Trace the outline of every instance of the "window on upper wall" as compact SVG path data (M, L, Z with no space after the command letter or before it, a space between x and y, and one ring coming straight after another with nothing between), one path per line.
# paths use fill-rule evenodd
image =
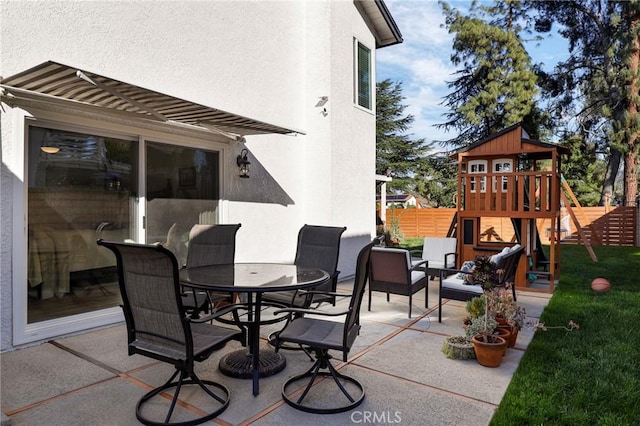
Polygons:
M468 165L469 174L487 174L487 160L473 160L469 162L469 167ZM480 186L480 192L486 192L486 177L479 178ZM476 192L476 178L472 177L470 180L470 192Z
M493 161L493 172L497 174L510 174L513 170L513 159L498 159ZM506 192L508 188L508 179L506 175L501 178L501 191ZM496 186L497 180L494 176L493 181L493 191L496 192Z
M356 71L355 80L355 97L354 102L358 105L369 110L372 109L372 102L373 94L371 55L371 50L357 40L354 40L355 54L355 67Z

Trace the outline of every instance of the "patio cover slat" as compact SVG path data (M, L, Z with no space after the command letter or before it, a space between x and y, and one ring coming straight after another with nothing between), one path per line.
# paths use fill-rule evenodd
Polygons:
M90 72L54 62L48 61L15 75L1 79L0 86L9 93L16 88L16 96L21 90L60 98L95 106L142 115L147 119L172 121L209 129L215 128L227 133L240 136L259 134L291 134L303 132L286 128L216 109L119 81ZM79 77L80 73L84 74L90 81Z

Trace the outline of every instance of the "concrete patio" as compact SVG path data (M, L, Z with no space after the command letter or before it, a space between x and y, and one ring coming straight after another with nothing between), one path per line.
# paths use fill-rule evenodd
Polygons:
M285 351L287 365L284 371L260 380L260 395L252 396L250 381L223 376L216 367L221 356L241 346L234 341L196 367L200 377L221 382L231 390L231 405L212 423L224 425L323 425L380 424L429 425L487 425L502 398L534 331L526 328L520 331L516 347L508 350L500 367L493 369L480 366L475 360L463 361L447 359L440 351L444 336L462 334L462 320L465 315L464 302L448 301L443 309L443 323L437 323L437 281L429 281L429 309L424 309L424 291L415 294L412 319L408 319L408 297L392 295L390 304L383 293L374 293L372 311L368 313L366 293L361 312L362 330L346 364L340 363L341 358L334 359L343 373L356 377L365 386L366 397L362 405L350 412L326 415L310 414L295 410L282 401L280 393L285 378L305 371L311 364L305 354L297 351ZM140 356L127 356L125 326L119 325L76 336L58 339L37 346L2 354L1 403L2 425L136 425L135 408L137 400L152 387L162 384L172 373L174 367ZM529 320L537 319L552 295L543 293L518 292L518 302L525 307ZM206 408L206 401L195 397L176 409L176 419ZM339 291L350 292L352 282L339 283ZM282 326L277 324L262 330L263 337ZM347 301L342 298L334 309L340 309Z

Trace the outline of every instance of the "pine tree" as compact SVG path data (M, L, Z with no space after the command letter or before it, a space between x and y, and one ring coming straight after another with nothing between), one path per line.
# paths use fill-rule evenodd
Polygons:
M452 62L462 68L456 73L457 78L447 84L453 91L445 97L443 102L451 111L445 114L447 121L436 126L448 130L454 129L460 132L452 140L440 141L445 145L464 146L519 122L528 122L528 130L532 137L537 137L537 122L542 117L534 102L538 90L536 85L537 77L532 67L530 58L520 37L521 28L519 23L525 15L522 2L518 0L496 1L494 7L480 6L474 1L467 17L444 2L440 3L445 14L447 28L454 36Z
M413 115L403 115L406 108L402 103L402 82L394 82L387 79L377 83L376 92L376 173L385 175L389 169L394 179L388 184L388 189L400 192L412 192L416 186L416 177L424 167L425 157L430 148L423 139L412 139L407 132L414 120Z
M416 192L428 201L429 206L436 208L439 207L455 207L457 199L457 166L455 161L448 156L440 155L433 155L426 158L426 166L416 180Z
M535 29L542 33L550 31L554 23L562 25L557 32L569 41L569 58L558 64L550 74L540 73L542 85L546 94L553 98L553 113L557 120L568 117L583 126L573 131L578 134L586 135L608 151L607 165L600 197L602 202L606 193L614 193L616 178L621 161L625 163L624 193L625 205L634 205L637 196L638 178L638 134L640 127L638 112L639 90L638 79L640 54L639 47L640 6L637 0L625 2L602 0L544 1L530 0L530 5L539 12Z

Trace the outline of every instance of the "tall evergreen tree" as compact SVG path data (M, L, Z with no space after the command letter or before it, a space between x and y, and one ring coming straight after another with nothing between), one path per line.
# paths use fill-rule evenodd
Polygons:
M597 206L600 200L599 196L604 174L605 163L602 161L597 161L598 146L585 134L567 134L562 137L563 145L567 146L571 151L571 157L570 161L563 163L563 175L579 202L583 206Z
M455 207L457 198L457 168L456 161L448 156L442 155L433 155L426 158L426 166L416 180L416 192L429 202L430 207Z
M454 36L452 62L462 68L456 73L457 78L447 84L453 91L445 97L443 102L451 111L445 114L447 121L436 126L445 130L458 129L458 135L450 140L440 142L458 147L467 145L516 123L523 122L532 137L538 137L536 123L542 117L535 103L537 92L537 77L532 67L530 58L520 36L522 30L520 23L525 16L525 10L520 0L500 0L493 6L483 6L473 1L468 15L464 15L444 2L440 2L446 19L446 27Z
M625 205L633 205L637 196L638 178L638 132L640 128L638 113L638 68L640 53L638 48L640 17L640 8L637 0L627 2L603 0L544 1L530 0L528 4L539 12L536 29L541 32L549 31L554 23L562 24L557 32L569 41L569 57L548 74L540 73L543 89L553 100L554 115L559 121L564 117L571 117L571 122L582 125L573 132L595 139L594 143L604 146L608 152L607 167L601 192L601 203L606 193L615 193L615 183L621 161L625 163L624 200Z
M387 79L377 83L376 90L376 173L381 174L386 174L388 169L392 174L393 179L388 185L388 189L400 192L413 192L416 186L416 178L425 164L425 157L430 148L423 139L412 139L407 132L414 120L413 115L403 115L407 105L402 105L402 82L394 82Z

